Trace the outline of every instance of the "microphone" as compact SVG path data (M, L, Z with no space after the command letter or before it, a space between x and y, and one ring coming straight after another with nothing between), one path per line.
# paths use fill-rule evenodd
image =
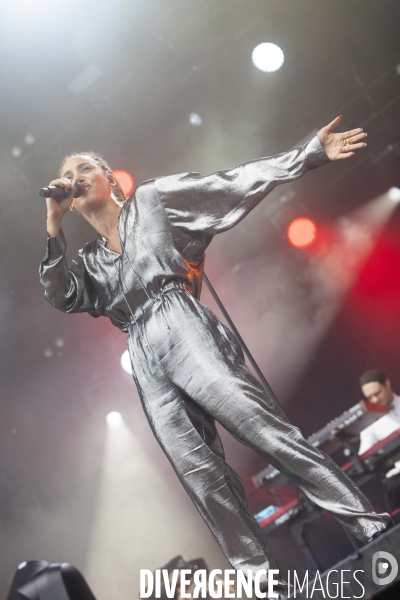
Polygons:
M48 186L40 189L39 192L39 196L44 197L51 197L57 200L61 200L67 197L68 195L63 188L56 186ZM80 182L76 182L76 190L73 198L77 198L83 195L83 187Z

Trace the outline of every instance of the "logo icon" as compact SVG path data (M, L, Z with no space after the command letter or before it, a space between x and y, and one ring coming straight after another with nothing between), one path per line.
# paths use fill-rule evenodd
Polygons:
M372 578L374 583L378 585L387 585L394 581L398 573L398 565L397 561L393 555L384 551L377 551L372 558Z

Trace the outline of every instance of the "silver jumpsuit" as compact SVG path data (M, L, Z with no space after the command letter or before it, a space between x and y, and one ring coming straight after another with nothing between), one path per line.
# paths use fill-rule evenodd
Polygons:
M240 570L277 568L276 562L256 521L247 509L245 494L239 477L225 462L223 448L215 426L216 419L239 441L260 453L266 460L289 476L313 502L329 511L360 541L366 541L390 524L389 514L376 515L369 501L329 457L306 442L298 428L290 423L275 398L268 395L248 369L235 337L200 300L205 250L215 234L231 228L249 213L276 185L297 179L307 171L329 161L316 135L310 142L286 153L250 162L231 170L204 176L193 172L144 182L121 210L118 225L123 252L121 256L106 247L106 240L100 237L85 245L68 269L65 258L66 243L62 233L47 239L47 251L40 268L41 281L46 288L45 297L55 307L65 312L87 312L95 317L108 316L113 324L129 334L128 343L135 382L151 428L185 488L233 567Z

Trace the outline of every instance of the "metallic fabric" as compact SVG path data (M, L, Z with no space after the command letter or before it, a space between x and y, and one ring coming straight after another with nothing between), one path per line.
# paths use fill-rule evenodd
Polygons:
M65 312L87 312L95 317L108 316L113 324L129 334L128 343L134 377L145 412L155 435L185 488L234 568L243 570L276 567L276 562L256 521L247 510L245 494L239 477L226 463L214 419L221 423L235 438L264 456L270 463L290 476L312 501L331 512L361 541L367 541L374 534L385 529L390 520L387 514L376 515L367 499L330 458L306 442L298 429L289 423L276 398L268 396L246 366L242 352L235 337L200 300L205 250L214 235L235 225L278 184L295 180L309 170L329 161L317 136L304 146L283 154L247 163L232 170L205 176L191 173L148 181L138 187L133 198L122 208L118 225L123 252L121 256L106 247L106 240L100 237L85 245L69 269L65 259L66 244L62 232L47 241L47 252L40 269L41 281L46 288L45 297L52 305Z

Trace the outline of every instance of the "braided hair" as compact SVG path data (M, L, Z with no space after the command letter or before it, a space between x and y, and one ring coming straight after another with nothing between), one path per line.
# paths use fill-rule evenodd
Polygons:
M70 158L77 156L87 156L89 157L102 167L106 175L113 174L113 171L105 159L99 155L92 151L88 151L84 152L76 152L69 155L64 158L60 166L60 173L66 161ZM127 199L118 181L116 179L116 184L113 188L111 194L115 202L120 206L121 206L125 203Z

